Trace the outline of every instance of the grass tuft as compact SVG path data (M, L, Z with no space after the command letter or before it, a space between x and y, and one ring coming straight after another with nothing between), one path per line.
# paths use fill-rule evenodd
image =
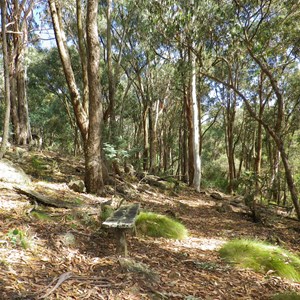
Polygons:
M300 258L297 256L277 246L274 246L263 242L243 239L239 240L233 240L223 245L219 252L222 258L228 262L233 263L240 267L252 269L257 272L264 273L271 271L282 277L296 282L300 282Z
M271 300L300 300L300 294L294 293L281 293L283 294L278 294L272 297Z
M178 239L180 240L186 238L188 234L188 232L184 225L175 220L172 219L166 216L149 212L141 212L138 217L136 221L136 228L138 233L144 235L155 237L161 237L173 239Z

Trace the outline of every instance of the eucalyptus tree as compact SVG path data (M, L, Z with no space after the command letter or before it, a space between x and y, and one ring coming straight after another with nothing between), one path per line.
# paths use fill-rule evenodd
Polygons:
M62 14L61 5L55 0L48 0L56 39L59 52L75 115L77 124L79 128L84 143L85 161L85 184L88 192L100 194L103 192L103 168L101 144L102 104L100 90L100 72L99 68L100 60L100 46L98 38L98 1L94 0L87 1L86 12L86 39L87 65L86 69L88 81L89 104L85 105L77 84L72 66L71 60L66 41L66 36L62 21ZM80 63L85 63L85 60Z
M188 3L184 1L171 1L167 0L158 2L148 3L149 18L155 31L161 35L161 44L165 47L171 47L173 52L173 56L178 57L177 61L187 65L186 73L182 74L182 89L185 112L186 122L188 129L188 148L188 167L189 183L198 191L200 191L201 173L201 158L200 154L201 136L199 125L201 116L200 111L199 98L199 83L196 82L199 77L199 60L195 54L201 52L203 42L204 42L203 36L206 32L204 22L205 8L202 7L199 2L195 1ZM202 19L203 26L199 25Z
M229 2L225 1L219 4L226 16L230 21L226 23L228 30L222 36L218 30L214 35L223 41L223 49L229 49L232 45L232 41L239 41L236 45L240 55L244 57L244 63L248 63L248 73L240 75L246 79L247 85L237 86L210 72L202 72L207 76L228 87L234 91L243 102L251 117L257 121L272 138L280 154L285 172L286 180L297 215L300 219L300 209L298 196L292 174L291 166L287 154L287 146L285 138L290 118L287 108L290 101L286 92L286 87L287 83L286 78L288 74L296 72L297 44L296 33L297 29L292 27L295 22L299 22L298 18L299 6L298 2L282 2L274 0L266 0L258 2L236 1ZM267 118L263 110L256 112L255 104L257 97L257 91L262 89L261 84L267 92L261 95L260 104L261 109L269 102L269 108L273 113L273 119ZM224 52L221 48L221 51L216 51L215 58L213 66L224 64L230 70L232 64L228 64L224 58ZM230 35L230 39L226 38ZM259 79L263 76L263 80Z
M14 140L17 144L24 145L28 144L31 139L31 132L29 118L27 94L26 93L27 68L26 61L27 50L29 39L29 32L33 23L33 8L36 3L32 0L27 1L12 0L7 2L8 12L6 17L8 26L7 31L7 38L9 41L8 45L10 77L10 82L11 114L11 118L14 135Z
M7 19L6 14L7 16L7 2L8 1L5 0L1 1L1 19L2 41L3 64L4 82L4 96L6 109L3 127L3 133L0 151L0 159L2 159L6 151L6 149L8 141L9 130L10 114L10 91L9 68L9 59L7 41L7 35L6 31Z

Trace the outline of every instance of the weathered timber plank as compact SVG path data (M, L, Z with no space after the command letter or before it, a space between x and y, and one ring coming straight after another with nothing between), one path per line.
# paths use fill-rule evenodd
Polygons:
M103 221L103 226L107 227L116 228L131 228L133 227L140 208L140 203L136 203L131 205L123 206L116 211L115 211L113 215L104 222Z

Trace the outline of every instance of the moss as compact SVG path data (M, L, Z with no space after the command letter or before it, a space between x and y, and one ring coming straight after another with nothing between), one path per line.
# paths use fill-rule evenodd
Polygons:
M144 235L155 237L163 237L173 239L183 239L187 237L188 232L184 225L166 216L153 213L149 212L141 212L138 217L136 221L136 228L138 233Z
M43 211L35 210L31 212L31 215L36 218L40 220L52 220L51 216L45 212Z
M242 239L240 240L234 240L227 243L221 248L219 252L222 258L223 258L228 262L233 263L243 268L249 268L261 273L265 273L272 270L276 274L284 278L298 282L300 282L300 258L277 246L275 246L262 242Z

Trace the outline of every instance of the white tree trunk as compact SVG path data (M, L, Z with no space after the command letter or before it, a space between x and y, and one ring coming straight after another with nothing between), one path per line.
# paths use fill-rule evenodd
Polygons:
M194 163L194 175L192 187L193 186L197 192L200 192L201 176L201 166L200 147L200 143L199 120L199 109L197 100L196 89L196 58L194 54L192 52L192 110L193 132L193 141Z

